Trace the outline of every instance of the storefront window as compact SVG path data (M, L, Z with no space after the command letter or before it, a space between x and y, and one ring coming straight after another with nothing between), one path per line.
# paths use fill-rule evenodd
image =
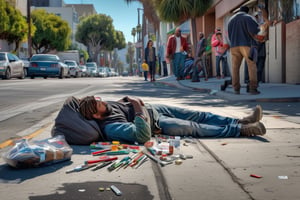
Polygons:
M272 3L271 4L269 0L269 17L271 21L283 21L286 23L288 23L294 20L296 20L300 18L300 0L278 0L276 1L272 1Z

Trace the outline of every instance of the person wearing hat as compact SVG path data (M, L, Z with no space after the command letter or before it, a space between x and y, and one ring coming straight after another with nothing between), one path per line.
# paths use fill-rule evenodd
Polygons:
M256 44L256 37L260 30L259 24L257 22L252 16L248 14L249 8L245 6L241 6L239 11L229 19L228 26L228 34L231 46L231 52L230 50L232 61L232 84L235 94L240 94L240 90L241 86L240 81L240 64L244 58L248 66L249 80L249 88L248 92L253 95L257 95L261 93L257 89L258 86L257 81L257 69L256 62L250 58L249 58L251 47Z

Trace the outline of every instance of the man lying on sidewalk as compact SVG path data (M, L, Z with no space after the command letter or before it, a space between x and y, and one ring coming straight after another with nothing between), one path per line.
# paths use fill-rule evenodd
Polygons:
M117 140L132 143L137 142L142 144L149 140L153 134L160 134L174 136L191 136L196 138L207 137L231 137L264 135L266 132L265 126L260 121L262 118L262 110L261 106L256 106L252 114L241 119L220 116L207 112L203 112L165 105L157 104L145 104L142 100L137 98L125 97L118 101L103 101L100 97L88 96L81 99L79 103L79 112L87 119L96 121L105 137L107 141Z

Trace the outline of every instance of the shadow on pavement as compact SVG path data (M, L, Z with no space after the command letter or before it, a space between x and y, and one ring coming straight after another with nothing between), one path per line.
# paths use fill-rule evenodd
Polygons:
M129 200L150 200L154 198L151 194L147 186L138 184L126 184L118 182L109 182L100 181L96 182L71 183L63 184L63 187L57 188L56 193L47 195L39 196L30 196L29 199L32 200L77 200L82 199L97 200L101 199L102 200L126 199ZM114 185L123 193L118 197L112 190L108 189L112 185ZM103 191L100 191L99 188L102 188Z
M0 165L0 183L14 183L12 184L20 183L26 180L30 179L43 175L52 173L64 167L72 164L74 162L70 161L63 161L65 162L56 163L56 164L40 166L40 167L21 169L16 169L12 167L11 167L7 164Z

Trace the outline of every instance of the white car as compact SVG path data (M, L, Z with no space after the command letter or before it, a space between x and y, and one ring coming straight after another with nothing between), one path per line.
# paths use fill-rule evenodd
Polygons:
M89 73L91 77L95 77L98 76L97 65L95 62L87 62L86 64L87 70Z
M78 65L76 61L72 60L64 60L64 62L67 66L68 64L69 70L69 76L72 77L77 78L75 77L80 77L82 76L82 72Z
M14 77L22 79L24 79L26 75L26 70L24 67L24 62L20 59L14 54L7 52L0 52L0 77L2 77L4 79L9 79Z

